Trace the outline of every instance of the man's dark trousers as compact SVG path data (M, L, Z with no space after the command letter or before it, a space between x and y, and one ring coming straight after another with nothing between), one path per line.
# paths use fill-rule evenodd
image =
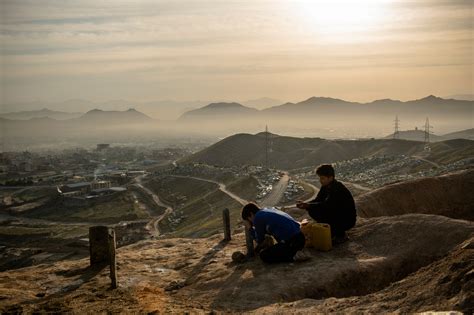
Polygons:
M265 249L260 252L260 258L266 263L292 262L295 255L298 251L304 248L305 242L305 238L303 233L299 232L291 238L287 242L283 243L283 242L275 244L270 247Z

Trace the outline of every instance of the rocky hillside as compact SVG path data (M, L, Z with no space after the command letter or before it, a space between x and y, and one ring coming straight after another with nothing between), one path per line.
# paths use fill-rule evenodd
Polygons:
M359 215L364 217L391 216L412 213L419 213L443 215L454 218L474 221L474 194L472 194L472 187L474 187L474 169L436 177L421 178L411 181L392 184L362 195L357 198L357 206Z
M365 217L359 216L357 224L349 233L350 241L338 246L327 253L305 248L306 254L312 258L305 262L267 266L256 258L241 264L232 263L231 255L236 251L245 251L245 241L241 226L236 227L231 242L224 242L221 235L198 239L184 239L180 238L143 241L118 249L119 288L111 291L108 270L90 269L88 259L70 260L7 271L0 274L0 312L57 312L86 313L90 312L135 313L241 313L245 312L286 314L291 313L365 312L374 313L400 312L405 313L433 311L458 311L469 313L474 312L474 226L472 221L456 219L447 216L460 217L454 203L442 203L437 189L448 189L444 196L457 199L472 178L472 171L450 175L432 179L433 182L416 181L392 185L360 197L357 202ZM308 217L303 210L289 208L290 213L299 220ZM443 215L412 213L408 212L429 212ZM425 205L432 206L431 210L423 211ZM472 199L467 199L466 206L472 205ZM462 190L458 192L450 191L449 187ZM391 206L390 199L399 205ZM373 203L373 208L363 206ZM436 204L443 210L437 212Z
M33 312L37 311L82 313L93 312L159 312L172 313L217 311L222 312L290 312L299 311L307 313L342 310L346 307L378 313L400 310L404 312L461 310L466 311L472 310L472 269L474 265L474 239L468 240L473 236L474 226L470 222L432 215L411 214L403 216L362 219L350 233L351 241L324 253L306 249L312 260L300 263L267 266L257 259L238 265L230 261L233 251L243 251L245 241L242 233L236 233L230 243L222 242L220 235L205 239L173 239L142 242L118 249L119 286L117 290L109 290L108 270L93 270L88 268L88 259L60 262L53 265L43 265L5 272L0 275L0 312Z

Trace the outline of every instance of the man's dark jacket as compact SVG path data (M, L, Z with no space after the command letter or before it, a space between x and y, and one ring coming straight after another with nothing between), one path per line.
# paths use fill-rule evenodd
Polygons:
M353 227L356 221L356 209L354 200L349 190L340 182L334 179L331 183L325 186L322 186L317 196L314 200L310 201L307 209L310 216L318 222L323 223L327 223L331 225L332 234L336 236Z

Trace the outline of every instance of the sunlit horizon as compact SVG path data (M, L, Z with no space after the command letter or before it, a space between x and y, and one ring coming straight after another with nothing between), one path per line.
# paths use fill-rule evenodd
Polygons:
M6 1L1 3L3 14L1 25L2 103L33 102L57 102L70 99L84 99L97 102L121 99L133 101L171 100L180 101L241 101L268 97L283 101L297 102L313 96L322 96L362 102L388 98L407 101L433 94L441 97L460 94L473 94L473 73L472 7L468 1L406 1L402 0L318 1L248 1L230 2L196 1L135 2L125 1L80 1L72 3L51 0L42 2Z

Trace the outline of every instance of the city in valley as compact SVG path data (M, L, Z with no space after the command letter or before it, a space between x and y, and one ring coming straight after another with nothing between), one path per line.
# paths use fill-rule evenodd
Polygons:
M125 246L142 240L181 237L207 237L222 232L221 211L226 208L230 209L232 228L240 229L240 208L251 200L268 207L275 206L281 209L294 207L298 200L312 200L321 187L314 169L321 163L333 163L339 180L348 187L354 196L365 194L387 185L471 169L474 162L474 142L468 139L451 139L434 142L406 140L397 135L382 139L366 138L352 140L290 137L272 133L267 130L256 134L237 134L221 140L194 142L183 139L170 146L155 144L107 143L71 148L54 148L1 152L1 249L3 271L59 260L86 257L88 253L88 228L97 225L106 225L116 228L118 246ZM304 155L310 155L314 152L325 152L314 158L305 160ZM329 150L338 145L338 154L333 155ZM472 137L472 130L465 132L467 138ZM300 157L298 161L292 160L292 156ZM355 145L365 149L354 149Z

